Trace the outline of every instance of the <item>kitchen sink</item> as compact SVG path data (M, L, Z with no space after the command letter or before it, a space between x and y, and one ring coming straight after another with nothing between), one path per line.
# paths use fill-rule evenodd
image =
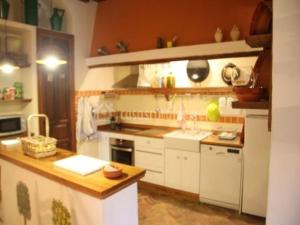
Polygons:
M186 150L195 152L199 152L200 150L200 141L205 138L211 135L213 133L209 131L193 130L175 130L175 131L168 133L164 135L165 145L166 148L173 149Z
M133 133L142 131L145 129L133 128L127 127L123 127L119 130L121 131L128 132L135 132Z
M211 135L213 133L209 131L193 130L176 130L174 131L169 133L164 136L165 137L170 138L185 139L196 140L200 141L205 138Z

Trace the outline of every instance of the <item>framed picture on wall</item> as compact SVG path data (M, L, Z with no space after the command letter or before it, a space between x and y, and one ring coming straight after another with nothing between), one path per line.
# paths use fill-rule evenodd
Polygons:
M52 12L52 0L38 0L38 26L41 27L46 28L50 28L50 19Z

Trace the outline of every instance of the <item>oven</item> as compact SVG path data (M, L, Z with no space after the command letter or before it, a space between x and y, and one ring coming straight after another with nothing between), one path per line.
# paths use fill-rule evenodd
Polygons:
M110 138L110 151L111 161L112 161L129 165L134 165L134 141L121 139Z
M13 135L24 133L26 130L26 123L24 118L22 114L7 114L3 115L0 115L0 137L8 136Z

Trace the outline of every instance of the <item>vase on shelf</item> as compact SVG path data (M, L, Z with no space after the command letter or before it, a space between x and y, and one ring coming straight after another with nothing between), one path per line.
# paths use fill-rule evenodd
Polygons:
M36 26L38 25L38 0L25 0L24 3L24 7L25 23L28 24Z
M51 27L52 30L57 31L61 31L62 29L63 18L65 11L65 10L57 8L54 8L53 11L53 13L50 19Z
M215 40L217 43L222 42L223 38L223 33L220 27L218 27L214 35Z
M8 19L10 5L7 0L0 0L0 18L3 19Z
M235 25L234 25L230 33L230 36L232 41L236 41L239 40L240 36L240 32L238 27Z

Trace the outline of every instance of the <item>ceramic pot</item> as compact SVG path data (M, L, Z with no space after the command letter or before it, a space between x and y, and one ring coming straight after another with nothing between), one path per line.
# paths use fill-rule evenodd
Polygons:
M57 31L61 31L62 28L63 18L65 11L65 10L57 8L54 8L53 11L53 13L50 19L51 27L52 30Z
M10 5L7 0L0 0L0 18L3 19L8 19L9 11L9 9Z

